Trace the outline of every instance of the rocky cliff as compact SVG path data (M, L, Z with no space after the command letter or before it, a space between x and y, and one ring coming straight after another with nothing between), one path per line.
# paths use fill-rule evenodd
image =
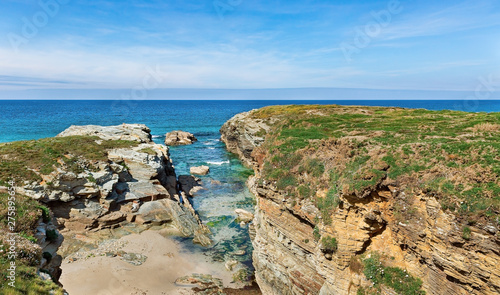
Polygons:
M49 259L42 259L40 268L48 270L56 281L59 276L62 257L58 255L63 238L84 241L89 239L86 234L135 222L141 225L169 225L170 233L193 238L193 242L208 246L211 242L209 238L210 230L201 222L185 195L190 192L180 191L176 175L167 148L152 142L149 128L144 125L134 124L124 124L117 126L72 126L54 138L10 143L0 145L1 160L0 165L0 185L6 185L9 179L16 179L16 194L38 201L48 207L50 218L40 219L39 223L30 229Z
M264 294L425 294L500 294L499 178L500 169L498 154L500 125L491 122L498 122L500 114L472 114L444 111L440 112L386 108L323 106L287 106L264 108L235 116L221 127L222 139L230 151L240 156L243 162L255 169L255 175L249 179L248 186L257 199L253 241L253 256L257 281Z

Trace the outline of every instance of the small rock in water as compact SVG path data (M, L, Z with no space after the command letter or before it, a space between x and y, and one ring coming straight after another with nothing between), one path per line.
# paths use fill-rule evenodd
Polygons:
M196 137L192 134L188 132L182 131L174 131L167 133L165 136L165 144L169 146L184 145L188 145L193 143L197 141Z
M201 166L195 167L191 167L190 169L190 173L193 174L200 175L204 175L208 174L210 169L209 168L208 166L203 165Z
M242 222L248 223L252 221L254 217L255 216L251 213L245 210L241 209L237 209L234 211L238 216L238 220Z

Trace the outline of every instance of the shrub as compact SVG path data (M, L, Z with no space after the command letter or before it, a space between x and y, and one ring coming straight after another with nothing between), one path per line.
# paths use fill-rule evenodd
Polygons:
M42 214L42 218L43 222L47 223L50 222L51 219L50 214L50 210L45 206L41 205L37 207L41 210Z
M50 262L53 256L52 257L51 253L47 252L43 252L42 257L48 261L46 262Z
M318 242L320 240L321 236L320 231L319 233L319 228L316 226L313 231L313 236L315 241Z
M300 197L303 198L309 197L311 194L311 189L309 185L300 185L297 190Z
M18 235L22 237L33 243L36 243L37 241L37 240L34 236L27 234L23 232L19 233L20 234Z
M58 236L58 234L56 230L47 230L46 233L46 237L47 241L51 242L57 240Z
M336 238L328 236L326 236L321 239L321 247L324 252L335 252L337 249L337 242Z
M466 240L470 240L471 236L471 231L470 227L466 226L464 226L462 230L462 238Z

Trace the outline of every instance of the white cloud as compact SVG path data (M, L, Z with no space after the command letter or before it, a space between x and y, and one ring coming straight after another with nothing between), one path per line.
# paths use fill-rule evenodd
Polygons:
M381 39L390 40L415 37L432 36L441 35L473 29L496 26L500 25L500 14L490 13L490 8L498 3L489 1L467 1L434 12L427 8L427 11L420 11L412 13L407 13L404 9L387 28L384 28L381 34Z

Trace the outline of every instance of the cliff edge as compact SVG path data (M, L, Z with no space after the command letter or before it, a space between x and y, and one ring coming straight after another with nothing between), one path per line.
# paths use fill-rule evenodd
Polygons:
M240 114L227 121L220 131L229 151L238 155L245 164L254 168L256 175L249 178L248 185L257 198L256 213L253 222L253 255L257 281L264 294L496 294L500 293L500 235L498 230L500 223L500 157L500 113L472 113L373 107L332 106L273 106Z

